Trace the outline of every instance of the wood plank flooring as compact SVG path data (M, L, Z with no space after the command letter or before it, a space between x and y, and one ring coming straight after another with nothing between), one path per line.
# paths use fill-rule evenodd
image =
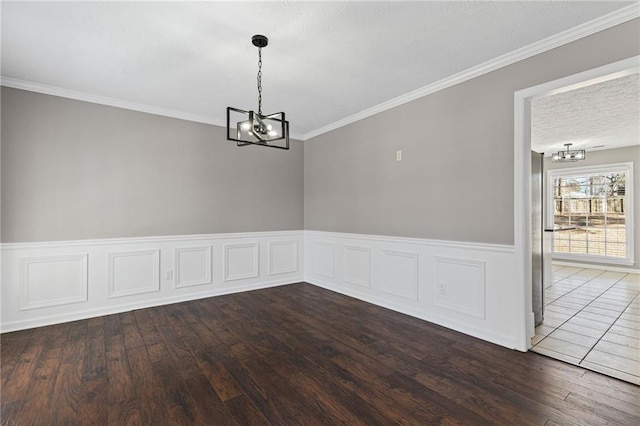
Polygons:
M1 335L1 421L7 425L80 424L84 425L129 424L156 425L317 425L454 424L473 425L640 424L640 387L538 355L509 350L435 325L306 284L298 284L193 301Z

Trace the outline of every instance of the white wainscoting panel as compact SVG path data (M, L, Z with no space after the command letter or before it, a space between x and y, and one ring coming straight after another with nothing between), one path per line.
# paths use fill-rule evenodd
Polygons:
M343 253L344 275L344 282L369 288L371 285L371 248L367 246L362 246L345 244Z
M416 252L410 252L386 249L382 249L383 259L383 266L382 289L384 292L411 300L418 301L419 284L418 279L418 266L419 254Z
M514 284L515 266L513 246L311 231L277 231L267 232L26 243L2 243L2 271L0 332L5 332L237 292L304 281L457 330L507 347L520 349L517 322L523 308ZM439 293L439 281L445 280L445 295Z
M486 340L511 348L518 348L518 331L516 327L521 301L517 300L517 292L513 285L515 269L514 246L355 234L314 231L305 231L305 281L326 288L438 324ZM444 295L440 290L440 283L444 283Z
M321 241L315 241L315 247L313 259L314 271L317 274L329 278L335 278L335 244L331 242Z
M303 281L304 231L274 231L265 232L192 235L28 243L5 243L1 245L2 264L0 294L1 309L0 332L5 332L47 325L144 308Z
M22 296L19 310L27 310L87 301L88 278L87 253L78 254L60 255L37 257L26 257L21 259L22 276L20 282Z
M174 248L175 282L175 288L181 288L202 285L212 284L212 257L211 259L212 248L211 244L206 246L178 247Z
M226 244L224 247L224 281L232 281L259 277L259 243L255 242L249 243Z
M436 281L435 305L447 309L479 318L485 319L485 261L454 258L435 256L436 264Z
M139 250L123 252L112 252L108 254L108 298L128 296L159 291L160 287L160 249L154 249L152 250Z
M298 240L285 240L283 241L270 241L268 246L269 248L269 275L276 275L288 273L294 273L298 271Z

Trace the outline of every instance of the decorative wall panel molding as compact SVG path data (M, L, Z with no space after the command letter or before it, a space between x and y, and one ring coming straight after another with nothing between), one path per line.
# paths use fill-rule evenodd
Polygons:
M21 291L20 310L28 310L87 301L88 277L88 253L76 254L33 257L25 257L20 260L22 274L20 282Z
M140 250L121 252L114 252L108 253L108 298L129 296L138 294L154 292L160 290L160 249L154 249L152 250Z
M257 278L259 275L259 243L255 242L247 243L224 244L224 281L231 281L252 278Z
M273 241L269 242L269 275L275 275L289 273L294 273L298 271L298 240L289 240L287 241Z
M434 304L440 307L472 316L478 318L485 319L485 261L435 256L436 264L436 272L435 277L436 287Z
M212 283L212 245L205 246L178 247L174 248L175 282L175 288L180 288L210 284Z
M371 287L371 248L367 246L362 246L345 244L343 253L344 275L344 280L345 282L368 288Z
M397 250L383 249L383 270L382 289L387 293L415 301L419 300L419 284L418 280L419 270L418 263L420 255L416 252L399 251Z
M516 306L522 301L516 300L513 282L516 261L513 246L439 240L315 231L305 231L305 281L353 297L429 321L489 341L511 348L519 348L517 332L513 326L516 319L516 310L504 308ZM444 294L440 293L439 281L444 283ZM365 286L368 270L370 286ZM342 254L334 258L334 253Z
M313 259L314 271L317 274L329 278L335 278L335 244L330 242L322 241L315 241L315 247Z
M102 240L2 244L1 331L5 332L195 299L304 281L451 328L511 348L518 347L518 336L513 326L516 309L510 308L520 303L513 285L515 266L513 246L312 231L280 231L274 232L199 235ZM58 287L62 292L49 294L45 276L67 284ZM439 293L438 280L446 281L444 298ZM297 249L295 273L291 263L293 246ZM223 265L220 269L206 267L208 257L213 265ZM175 271L173 284L166 273ZM205 283L209 269L211 284ZM107 297L115 293L127 297Z
M0 332L6 332L172 303L299 282L304 280L303 231L275 231L265 232L213 234L64 241L0 244L2 259L0 295Z

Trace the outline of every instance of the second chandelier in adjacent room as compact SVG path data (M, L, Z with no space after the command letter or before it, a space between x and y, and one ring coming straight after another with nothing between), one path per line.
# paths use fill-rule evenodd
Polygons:
M564 144L566 150L557 152L552 154L552 162L574 162L586 159L586 155L585 150L571 150L570 148L572 144L570 143Z

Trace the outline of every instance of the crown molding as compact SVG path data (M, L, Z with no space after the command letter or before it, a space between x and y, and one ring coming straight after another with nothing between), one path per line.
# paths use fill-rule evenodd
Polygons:
M562 32L508 53L453 75L377 105L302 135L305 141L320 135L412 101L437 92L520 61L545 52L596 33L634 19L640 17L640 3L636 3Z
M509 65L623 23L640 17L640 3L636 3L542 40L493 59L448 77L377 105L345 118L304 134L290 134L291 138L304 141L379 113L393 108ZM0 85L13 88L109 106L173 118L212 125L226 127L226 122L206 116L113 98L2 76L0 80Z
M133 102L121 99L102 96L48 85L2 76L0 81L0 85L7 87L50 95L88 102L157 115L224 127L226 126L226 122L213 119L210 117L149 105Z
M226 127L226 121L217 120L210 117L145 104L137 103L121 99L101 96L93 94L37 83L3 76L0 79L0 85L7 87L49 95L119 108L194 122L222 127ZM290 138L301 140L301 135L290 134Z

